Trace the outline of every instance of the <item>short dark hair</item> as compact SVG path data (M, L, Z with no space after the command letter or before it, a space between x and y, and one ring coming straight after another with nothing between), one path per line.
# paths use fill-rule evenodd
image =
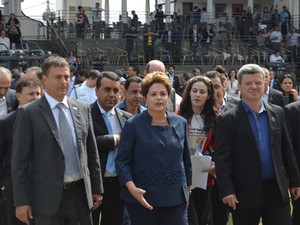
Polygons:
M124 88L126 89L124 90L128 90L129 87L132 82L141 83L142 83L142 79L141 78L137 76L132 76L134 77L129 77L125 82Z
M43 75L48 76L49 71L51 67L68 67L69 69L69 65L65 58L61 57L56 55L57 56L51 56L46 59L42 65L42 71Z
M72 65L70 65L69 68L70 68L70 72L75 73L76 70L74 66Z
M92 69L88 74L88 78L94 79L93 80L98 78L101 74L98 70Z
M23 89L26 87L40 87L41 84L39 80L35 78L31 77L23 77L17 82L16 87L16 93L22 93Z
M133 71L135 71L137 74L137 76L140 72L139 67L136 65L129 65L129 67L132 67Z
M103 78L107 78L114 81L118 81L120 82L119 78L120 80L120 78L116 73L109 71L103 71L97 79L96 84L96 89L99 89L101 85L101 81Z
M217 71L209 71L207 72L203 75L209 78L209 79L218 78L220 79L222 86L224 83L224 77Z
M174 67L176 66L172 64L167 67L169 68L171 67L174 68L175 71L176 68Z

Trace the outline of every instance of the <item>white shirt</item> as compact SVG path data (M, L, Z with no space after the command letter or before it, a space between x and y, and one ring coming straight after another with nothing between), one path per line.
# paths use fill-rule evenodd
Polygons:
M272 33L271 31L270 38L271 42L278 43L280 43L282 39L282 33L279 31L273 31Z
M92 8L93 18L93 22L101 22L102 11L106 11L102 8Z
M75 99L79 99L88 103L89 104L90 104L94 103L97 99L97 97L95 91L95 87L91 88L90 88L86 85L86 81L84 81L84 83L80 86L74 88L70 96L71 98Z
M0 46L0 50L9 50L10 48L10 42L9 38L6 37L2 38L4 37L0 37L0 44L1 42Z
M7 103L6 105L6 100L5 96L1 99L0 100L0 116L3 116L7 114L8 112Z
M270 56L270 63L284 63L284 61L282 57L281 56L277 56L273 54Z
M292 33L287 33L286 38L286 47L290 47L297 46L298 48L299 44L300 33L299 35L299 33L295 33L291 34Z
M73 120L72 117L67 100L67 97L65 96L62 102L60 102L55 99L45 92L45 97L52 111L58 129L60 129L59 118L59 109L56 107L58 103L62 103L63 104L62 108L66 116L71 129L73 139L75 147L77 148L77 142L76 137ZM67 174L65 170L64 178L64 182L70 182L78 180L84 177L83 176L81 173L78 177L72 177Z

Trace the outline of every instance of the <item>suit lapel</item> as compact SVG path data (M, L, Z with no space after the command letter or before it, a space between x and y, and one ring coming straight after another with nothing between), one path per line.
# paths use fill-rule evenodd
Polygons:
M62 148L59 135L58 127L57 127L55 119L53 115L52 110L49 105L44 95L41 99L40 107L40 111L41 115L42 115L49 126L54 136L61 148L62 150Z
M125 124L126 120L126 119L123 115L123 113L119 109L115 107L116 114L118 119L121 126L121 128L123 128Z
M272 109L269 104L265 104L265 106L268 118L269 128L269 133L272 134L276 127L276 125L278 118L276 114ZM273 140L273 135L270 135L270 143L272 146ZM271 149L273 149L272 147L271 145Z
M247 113L243 107L241 103L238 106L237 113L237 117L238 123L246 133L251 142L253 143L257 150L258 150L258 148L256 140L252 130L252 128L249 121Z
M93 123L95 123L100 127L105 129L105 134L108 134L109 132L106 125L103 117L99 107L96 101L92 106L91 113L92 113Z

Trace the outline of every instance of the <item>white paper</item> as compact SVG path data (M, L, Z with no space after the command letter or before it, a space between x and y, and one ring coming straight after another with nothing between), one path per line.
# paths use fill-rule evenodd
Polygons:
M201 172L210 168L211 160L211 156L206 156L201 154L191 155L192 171L192 184L191 189L198 187L202 189L206 190L207 186L208 172Z

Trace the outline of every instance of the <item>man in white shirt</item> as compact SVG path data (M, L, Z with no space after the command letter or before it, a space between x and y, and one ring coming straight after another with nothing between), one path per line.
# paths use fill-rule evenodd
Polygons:
M270 39L272 45L272 49L275 51L280 49L281 46L282 34L280 30L278 24L277 27L276 25L274 29L271 33L270 36L269 40Z
M0 42L0 51L5 51L10 49L10 42L9 38L6 37L6 33L5 30L3 30L1 31Z
M286 36L285 41L286 39L286 48L292 52L292 55L293 57L297 55L298 54L297 49L299 46L300 35L299 33L295 33L295 29L291 28L293 29L290 29Z
M97 99L96 92L95 94L96 81L99 76L100 76L100 72L97 70L91 70L88 75L88 79L81 84L77 85L73 90L70 96L70 98L77 99L79 99L88 103L89 104L90 104L94 103Z
M274 51L274 52L270 57L270 63L284 63L284 59L280 56L280 51L276 50L278 51Z
M106 11L102 8L101 8L100 4L98 1L95 5L95 8L92 8L93 17L93 21L94 37L95 39L99 39L100 38L100 34L102 27L101 28L101 23L102 11Z

